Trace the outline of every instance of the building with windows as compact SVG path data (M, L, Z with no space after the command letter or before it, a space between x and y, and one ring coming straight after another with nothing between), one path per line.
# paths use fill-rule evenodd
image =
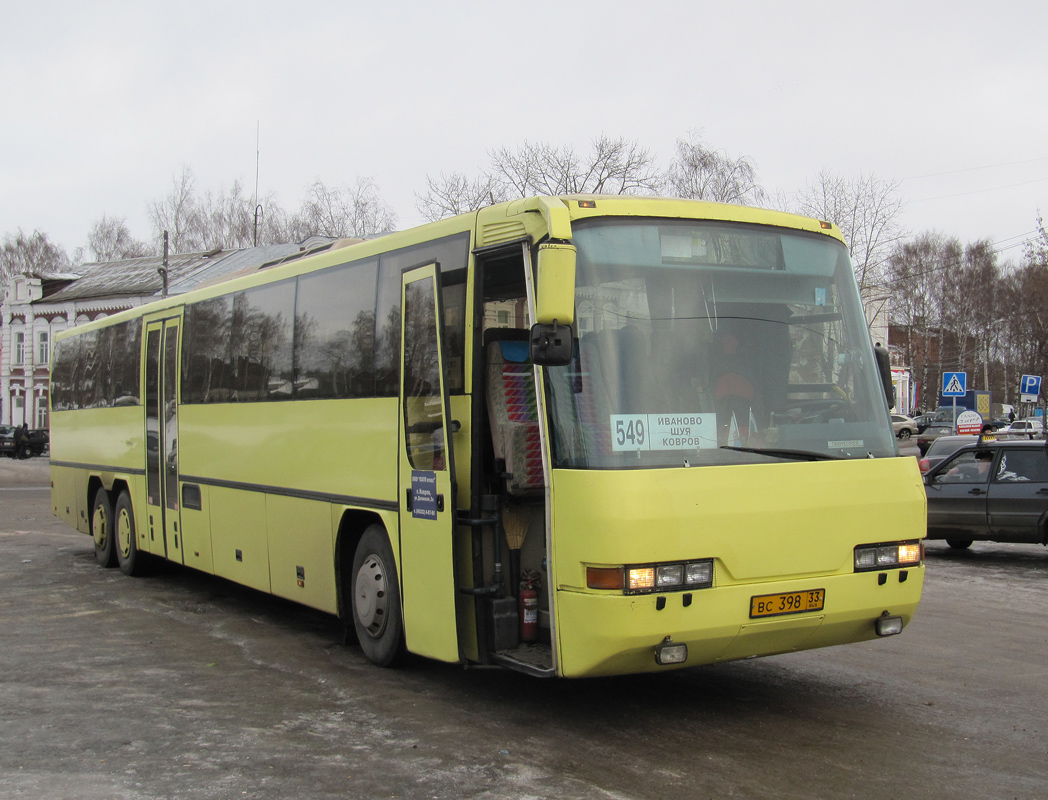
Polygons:
M62 330L150 302L164 292L164 259L159 255L83 265L64 273L20 274L6 278L0 286L0 424L17 425L27 423L30 428L48 428L51 347L55 335ZM304 242L233 250L215 250L203 253L170 255L167 260L167 292L174 294L257 270L273 264L360 240L335 240L325 237L312 237Z

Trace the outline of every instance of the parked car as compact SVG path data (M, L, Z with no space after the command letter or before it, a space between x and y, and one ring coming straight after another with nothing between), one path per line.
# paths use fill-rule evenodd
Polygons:
M28 450L28 456L39 456L49 453L49 431L46 429L30 429L25 444Z
M928 539L945 539L951 547L966 548L974 541L993 541L1048 544L1048 447L1042 440L984 440L964 445L925 473L924 481L928 503Z
M919 467L922 474L928 472L934 467L962 447L977 442L978 437L973 435L942 435L931 442L924 455L919 461Z
M953 409L952 408L940 408L933 412L924 413L913 418L917 426L917 433L922 433L930 426L936 423L941 423L953 421Z
M901 440L907 440L918 433L918 427L916 421L906 415L896 414L891 414L892 425L896 436Z
M926 453L931 443L941 436L956 435L956 430L951 422L934 422L918 434L917 441L918 447L922 455Z
M1043 421L1039 418L1029 418L1027 419L1017 420L1001 432L1013 437L1026 437L1041 436L1044 432Z
M13 456L15 455L14 433L15 429L11 426L0 426L0 455Z
M31 429L19 436L18 426L0 426L0 455L5 455L14 458L26 458L36 455L40 455L47 452L49 448L49 432L45 429Z
M930 425L934 420L932 414L923 414L912 417L917 426L917 432L920 433Z

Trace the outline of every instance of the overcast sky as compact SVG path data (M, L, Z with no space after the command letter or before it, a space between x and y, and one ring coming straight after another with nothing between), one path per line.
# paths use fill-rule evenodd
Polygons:
M767 191L795 193L824 170L852 178L864 174L901 182L905 228L914 233L932 229L968 241L989 238L1016 262L1041 210L1048 213L1048 5L1040 0L984 2L910 0L906 2L588 2L479 2L317 1L64 3L0 0L4 33L0 60L0 235L40 229L71 253L101 216L124 217L137 239L151 237L146 205L166 195L184 164L193 170L199 190L225 191L237 178L254 194L257 132L259 189L290 211L298 208L309 184L320 178L331 187L371 177L404 228L422 221L414 203L428 176L455 171L476 175L494 148L542 141L585 151L599 134L635 140L668 164L676 140L698 129L709 146L752 160Z

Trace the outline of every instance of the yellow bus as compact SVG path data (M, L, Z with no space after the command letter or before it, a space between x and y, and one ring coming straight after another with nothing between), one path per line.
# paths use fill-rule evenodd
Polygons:
M885 369L871 343L846 247L833 224L772 211L704 202L615 196L567 196L523 199L287 263L77 327L56 337L51 396L53 513L93 538L98 562L135 576L162 558L336 615L370 661L388 666L408 652L447 662L497 664L541 676L579 677L663 670L866 640L899 633L913 616L922 590L925 497L915 459L900 458L889 421Z

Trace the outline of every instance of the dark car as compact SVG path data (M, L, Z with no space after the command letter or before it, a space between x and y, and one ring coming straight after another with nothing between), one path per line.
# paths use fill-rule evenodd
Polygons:
M928 539L946 539L951 547L966 548L974 541L991 541L1048 544L1048 448L1043 440L985 440L964 446L925 473L924 480L928 504Z
M36 429L23 432L19 430L19 426L0 426L0 455L16 458L24 458L45 453L49 450L49 432L45 429Z
M38 456L43 455L49 452L49 431L46 429L31 429L23 441L23 443L27 450L27 456Z
M11 426L0 426L0 455L11 456L15 456L15 443L14 438L15 428Z
M935 421L935 415L926 413L912 417L917 426L917 432L918 434L922 432Z
M917 426L917 434L923 433L930 426L934 424L947 424L953 421L954 417L954 411L952 407L941 407L933 411L916 416L913 418ZM962 408L957 411L958 414L965 409Z
M941 436L950 436L956 434L956 430L951 422L934 422L918 434L917 439L918 447L922 455L926 453L931 443Z
M919 461L919 467L922 474L927 472L947 458L960 448L967 445L977 443L978 437L974 435L943 435L932 441L923 456Z

